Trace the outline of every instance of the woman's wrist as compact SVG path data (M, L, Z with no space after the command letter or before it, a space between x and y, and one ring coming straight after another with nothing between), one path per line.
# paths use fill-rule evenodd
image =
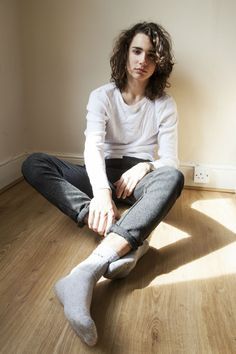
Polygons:
M147 173L149 173L153 171L155 169L152 163L147 161L148 162L144 162L145 165L147 170Z
M99 189L94 192L94 197L112 197L111 189L109 188L101 188L103 189Z

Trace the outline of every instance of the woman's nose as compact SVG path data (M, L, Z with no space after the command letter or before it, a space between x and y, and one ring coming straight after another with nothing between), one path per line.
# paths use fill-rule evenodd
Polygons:
M140 56L140 61L139 59L140 63L140 64L145 65L147 64L147 57L146 53L142 53Z

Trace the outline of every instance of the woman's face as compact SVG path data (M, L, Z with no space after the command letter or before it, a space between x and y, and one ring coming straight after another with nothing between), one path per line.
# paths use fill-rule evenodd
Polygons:
M144 82L150 78L154 72L156 68L156 59L157 59L155 50L148 36L142 33L137 33L134 37L130 45L128 54L127 65L127 72L128 80L132 78L133 79Z

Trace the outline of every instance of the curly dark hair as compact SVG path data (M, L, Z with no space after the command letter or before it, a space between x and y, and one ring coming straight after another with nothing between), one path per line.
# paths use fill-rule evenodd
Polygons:
M125 89L127 82L127 73L126 68L129 49L131 43L135 35L139 33L143 33L147 35L156 51L156 64L157 62L156 70L150 78L145 91L145 96L152 100L162 96L166 87L170 87L170 84L167 80L171 74L174 63L171 47L171 38L168 32L160 25L152 22L141 22L131 27L130 29L122 31L115 43L110 60L111 70L111 81L115 83L115 84L121 92Z

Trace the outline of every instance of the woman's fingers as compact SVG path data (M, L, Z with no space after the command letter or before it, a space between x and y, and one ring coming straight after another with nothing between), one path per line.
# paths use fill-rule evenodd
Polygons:
M95 210L90 209L89 211L88 222L88 226L91 230L92 229L94 218Z
M123 191L122 187L122 183L124 182L122 178L120 179L116 182L114 184L116 187L116 192L117 198L121 198L120 197L122 193L122 189Z
M95 210L94 217L92 227L92 229L96 232L97 232L100 220L100 213L96 211Z
M92 211L89 216L89 220L88 224L89 228L101 235L105 235L108 230L113 223L115 219L115 215L113 211L112 210L107 213L99 212Z
M104 235L105 233L107 222L107 217L108 217L107 213L100 213L100 215L98 216L100 216L97 229L96 231L101 235Z
M116 188L116 192L117 198L121 198L121 196L124 200L126 197L131 195L138 181L136 181L136 178L124 178L120 177L122 178L115 183Z
M122 198L124 199L132 194L137 184L146 174L150 172L150 164L144 163L139 163L125 172L120 178L114 185L116 186L116 194L118 198Z
M124 199L132 194L135 186L136 186L136 181L132 180L129 180L129 181L123 192L122 198Z
M105 234L106 236L109 229L114 222L115 221L115 217L114 213L108 213L107 217L107 221L105 230Z
M114 202L113 202L110 190L99 190L91 201L90 203L88 221L88 227L94 231L100 233L98 234L104 235L107 229L113 222L116 211L116 208Z
M123 194L128 184L129 180L129 179L122 177L121 178L121 179L117 181L115 185L116 185L116 190L117 198L119 198L123 197Z

